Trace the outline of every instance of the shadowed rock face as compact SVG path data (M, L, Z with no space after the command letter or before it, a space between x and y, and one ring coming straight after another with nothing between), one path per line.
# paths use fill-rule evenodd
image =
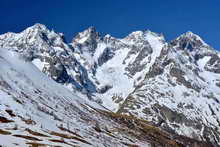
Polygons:
M98 65L101 66L109 60L114 57L115 54L112 49L107 47L106 49L105 47L105 49L98 59Z
M191 32L187 32L176 39L170 42L171 45L173 46L177 46L176 50L177 49L182 50L187 50L191 51L199 49L204 46L206 46L206 45L202 39L198 36L194 34Z
M37 24L18 34L12 33L8 33L0 36L0 46L19 52L28 62L30 61L36 65L40 70L57 82L64 85L73 92L79 91L90 99L99 103L111 110L120 113L127 113L149 121L165 130L196 139L210 142L220 144L219 131L220 106L219 102L220 74L220 54L204 42L198 35L188 32L170 42L166 42L163 36L149 31L137 31L130 34L126 37L122 39L115 38L109 35L101 37L94 27L92 27L78 34L73 40L71 44L66 44L63 34L48 30L44 25Z
M151 54L153 54L151 53L153 52L151 47L148 42L147 44L142 46L143 47L136 47L134 46L130 51L128 54L128 56L129 56L134 53L136 49L137 51L135 52L139 52L137 57L135 58L134 62L129 64L126 68L127 69L124 69L128 71L130 75L134 76L137 73L142 71L147 63L141 63L145 60L146 60L145 58ZM148 63L149 63L151 59L150 59L151 57L148 58Z
M37 24L29 28L18 34L12 33L8 33L0 36L0 46L5 48L9 48L17 52L21 53L24 58L28 61L32 61L40 70L49 76L57 82L62 84L69 85L70 89L73 90L78 89L76 90L81 90L93 92L97 90L96 89L90 80L89 81L87 70L78 62L74 56L73 48L66 43L65 39L63 34L48 30L43 24ZM91 33L93 33L93 29L91 27ZM86 89L85 87L89 87L91 89ZM37 61L39 62L34 62Z
M209 60L205 66L205 68L206 70L211 72L218 73L219 75L220 71L220 57L218 55L214 54L215 55L212 55L210 60Z
M94 27L91 27L86 30L80 33L75 37L74 38L72 41L74 47L79 49L80 51L84 52L88 52L92 55L94 54L95 50L97 47L98 41L100 40L100 36L99 34Z

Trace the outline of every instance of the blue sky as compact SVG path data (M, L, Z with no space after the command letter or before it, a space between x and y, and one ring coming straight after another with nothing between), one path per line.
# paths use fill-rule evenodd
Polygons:
M102 35L108 33L116 37L123 37L132 31L149 29L152 31L164 34L167 40L171 40L183 33L189 31L189 30L201 36L205 41L216 49L220 49L220 0L186 0L182 1L178 0L0 0L0 33L11 32L19 32L27 27L37 23L43 23L51 29L53 28L55 31L64 33L68 41L70 41L76 33L81 31L90 26L95 26Z

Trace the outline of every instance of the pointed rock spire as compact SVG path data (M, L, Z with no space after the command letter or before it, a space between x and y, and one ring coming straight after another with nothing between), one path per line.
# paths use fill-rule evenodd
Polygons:
M98 32L97 32L95 27L89 27L88 29L84 30L84 31L77 34L76 37L74 37L72 42L75 44L82 44L86 42L87 41L99 40L100 38L100 36Z
M97 47L97 42L101 39L99 34L96 30L95 27L90 27L82 32L78 33L78 35L75 35L77 36L73 38L72 44L74 48L78 48L79 49L83 52L89 52L90 54L94 54L95 50Z

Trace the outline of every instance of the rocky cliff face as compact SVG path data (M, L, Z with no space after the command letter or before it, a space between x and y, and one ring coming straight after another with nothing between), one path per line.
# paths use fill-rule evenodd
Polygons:
M63 34L48 30L43 24L37 24L28 28L22 32L17 34L13 33L8 33L0 36L0 46L4 48L8 48L17 52L21 53L28 61L32 61L32 63L36 65L40 70L56 81L63 84L67 87L72 90L78 90L85 91L88 89L95 91L94 87L88 78L86 69L77 61L74 55L74 50L65 41Z
M143 118L149 120L167 130L199 139L217 143L220 141L219 126L219 96L220 96L218 84L220 75L215 72L218 69L219 53L203 42L198 36L188 32L165 46L163 48L159 56L151 67L145 78L127 98L118 111L120 113L129 113ZM210 64L211 61L214 64Z
M75 49L81 53L82 58L78 59L81 65L82 65L86 68L88 72L88 76L94 84L97 92L93 94L93 98L99 101L104 106L111 110L116 111L123 102L128 95L130 93L134 90L136 85L141 81L142 81L145 75L156 58L160 53L160 51L165 43L163 36L149 31L140 31L134 32L130 34L126 37L122 39L118 39L111 36L107 35L102 38L98 35L94 28L90 28L79 34L73 41L72 45Z
M18 34L12 33L4 34L0 36L0 46L20 53L26 60L31 62L52 79L61 84L73 92L78 92L108 109L121 114L129 114L148 121L157 126L170 133L182 135L214 144L220 144L220 119L220 106L219 99L220 95L219 91L220 87L220 53L204 42L198 35L188 32L170 42L166 42L163 35L148 31L136 31L121 39L107 35L103 37L99 35L95 28L91 27L74 37L72 43L66 44L63 34L48 30L44 25L37 24Z

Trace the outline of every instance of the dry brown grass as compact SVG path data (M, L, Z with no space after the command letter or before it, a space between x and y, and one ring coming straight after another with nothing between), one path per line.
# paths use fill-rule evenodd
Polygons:
M57 127L61 130L67 132L78 137L83 138L82 136L66 128L62 127Z
M0 134L3 135L11 135L12 133L11 132L0 129Z
M43 141L35 137L24 135L20 135L17 134L13 135L13 136L25 139L35 141Z
M0 123L10 123L15 121L11 120L10 120L2 116L0 116Z
M171 139L170 135L167 133L156 127L151 125L148 121L141 119L138 118L134 116L123 114L116 113L110 112L103 111L99 112L101 113L112 119L113 119L120 124L122 124L128 128L123 130L123 131L128 133L133 136L140 139L144 139L157 145L165 145L171 147L182 147L181 143L180 145L176 140ZM120 131L122 131L122 129L117 129ZM129 130L134 130L132 131L127 131Z
M85 140L81 138L74 136L73 136L66 134L60 133L53 131L49 132L50 135L56 136L67 139L71 139L79 141L86 144L92 145L92 144Z
M67 143L63 140L53 139L48 140L52 142L63 143Z
M138 145L125 143L126 142L123 142L121 143L129 147L140 147Z
M30 134L35 136L44 137L51 137L49 136L35 131L33 131L29 129L25 129L25 131L26 131Z
M70 138L81 142L89 145L93 145L92 144L85 140L77 137L74 137Z
M114 138L118 138L117 137L113 135L109 132L105 132L106 134Z
M25 143L27 144L31 147L47 147L51 145L45 144L34 142L27 142L29 143Z
M29 125L35 125L36 123L34 120L30 119L26 119L21 116L19 116L23 122L24 122Z
M56 131L50 131L52 132L47 132L51 135L56 136L67 139L71 139L71 136L67 134L55 132Z
M73 147L77 147L76 146L66 142L63 140L53 139L48 140L52 142L59 143L66 144Z

